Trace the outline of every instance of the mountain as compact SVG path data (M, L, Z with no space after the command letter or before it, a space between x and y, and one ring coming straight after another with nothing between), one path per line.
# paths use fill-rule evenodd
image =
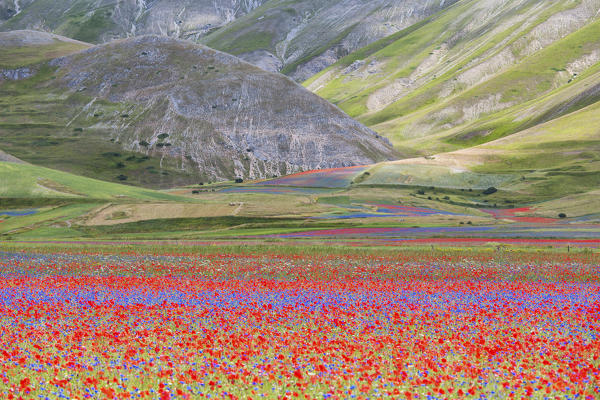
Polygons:
M261 5L266 0L48 0L0 0L0 30L6 31L24 29L30 29L47 31L84 41L94 43L106 42L114 39L147 34L158 34L181 38L196 38L222 26Z
M97 178L156 187L238 178L263 178L310 169L338 167L369 163L396 158L396 153L384 139L350 118L333 105L306 90L285 76L265 71L231 56L190 42L155 36L143 36L97 46L32 67L27 76L17 76L0 84L0 147L17 158L35 164Z
M408 27L453 4L456 0L252 0L41 0L0 0L0 30L6 31L24 29L44 30L91 43L103 43L114 39L150 34L188 39L199 40L213 48L233 54L270 71L282 71L298 80L304 80L351 52L384 37Z
M563 0L488 0L484 1L466 0L456 3L422 22L354 52L305 82L307 88L336 104L350 115L392 140L396 147L406 153L417 155L428 155L460 149L488 142L523 131L580 109L600 100L600 0L567 1Z
M456 2L456 0L281 0L270 0L260 7L204 37L200 40L209 46L235 55L269 70L278 70L300 81L307 79L344 56L379 39L414 25Z

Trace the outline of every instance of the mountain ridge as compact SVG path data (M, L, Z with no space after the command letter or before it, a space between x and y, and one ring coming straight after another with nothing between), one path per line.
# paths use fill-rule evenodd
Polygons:
M544 97L561 88L570 93L569 88L598 68L600 53L598 46L600 2L593 0L577 2L551 1L543 3L528 1L490 1L483 2L459 2L411 30L398 34L344 59L305 82L305 86L336 104L349 114L392 140L398 148L416 155L443 152L493 140L531 126L535 119L544 120L542 114L530 117L529 125L502 117L510 110ZM593 102L594 90L584 88L572 97L582 96ZM484 122L492 118L500 121L494 126L484 128ZM399 62L399 55L404 56L404 62Z

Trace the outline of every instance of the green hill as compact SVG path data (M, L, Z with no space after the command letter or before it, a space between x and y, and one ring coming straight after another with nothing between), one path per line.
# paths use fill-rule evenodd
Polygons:
M0 0L0 31L7 31L19 29L41 29L91 43L99 43L140 34L158 34L182 38L195 38L211 31L254 9L266 0L163 0L133 1L99 0Z
M426 21L373 44L346 57L307 81L305 86L336 104L349 114L390 139L402 151L416 154L432 154L481 144L515 133L581 108L600 100L600 50L597 45L600 39L599 3L591 1L486 1L460 1Z
M565 196L585 193L600 187L600 101L591 105L509 136L474 147L429 157L410 159L375 165L368 170L369 174L358 179L356 185L407 185L444 187L455 189L483 189L493 186L501 190L484 198L489 202L502 202L506 200L513 200L518 203L557 199Z
M0 197L5 202L9 199L55 199L76 200L129 201L190 201L185 198L142 188L101 181L33 165L0 161Z
M32 65L55 58L60 57L91 47L91 45L64 37L43 32L24 30L0 33L0 69L20 68Z

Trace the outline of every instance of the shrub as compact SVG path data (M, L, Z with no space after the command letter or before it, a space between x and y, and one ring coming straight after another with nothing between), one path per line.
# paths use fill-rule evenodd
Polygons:
M494 187L490 187L486 189L483 192L484 195L490 195L497 192L498 190Z
M125 175L121 175L117 176L117 179L121 181L124 181L128 179L129 178Z
M235 181L235 183L243 183L243 179L241 178L236 178Z
M562 219L567 217L568 216L564 213L560 213L558 214L559 218L560 218Z

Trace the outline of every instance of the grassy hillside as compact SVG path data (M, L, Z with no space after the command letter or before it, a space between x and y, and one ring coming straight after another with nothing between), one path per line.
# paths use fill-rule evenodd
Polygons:
M507 200L519 203L536 202L564 197L564 206L569 207L569 195L583 194L600 187L600 104L598 102L563 116L494 141L459 151L439 154L431 157L404 160L376 165L367 170L369 174L354 182L359 185L393 185L408 184L465 189L483 189L491 186L498 187L499 191L478 199L490 203L504 204ZM588 213L594 211L595 203L589 203Z
M146 189L101 181L33 165L8 162L0 162L0 237L6 238L18 235L22 238L34 237L50 239L80 237L84 232L77 226L85 220L87 215L97 209L103 209L110 205L129 204L137 206L141 203L163 203L167 204L194 203L195 199Z
M600 99L600 50L597 45L600 40L599 1L486 1L461 1L420 24L389 37L345 58L307 81L306 86L339 106L351 115L391 139L398 148L414 154L431 154L485 143L514 133L588 105Z
M6 199L29 198L56 198L76 200L75 199L113 200L160 201L191 201L182 197L141 188L96 180L46 168L27 164L21 164L6 162L0 162L0 198Z
M12 31L10 32L0 32L0 69L4 69L17 68L32 65L55 58L64 56L87 48L92 46L86 43L43 32L29 31Z

